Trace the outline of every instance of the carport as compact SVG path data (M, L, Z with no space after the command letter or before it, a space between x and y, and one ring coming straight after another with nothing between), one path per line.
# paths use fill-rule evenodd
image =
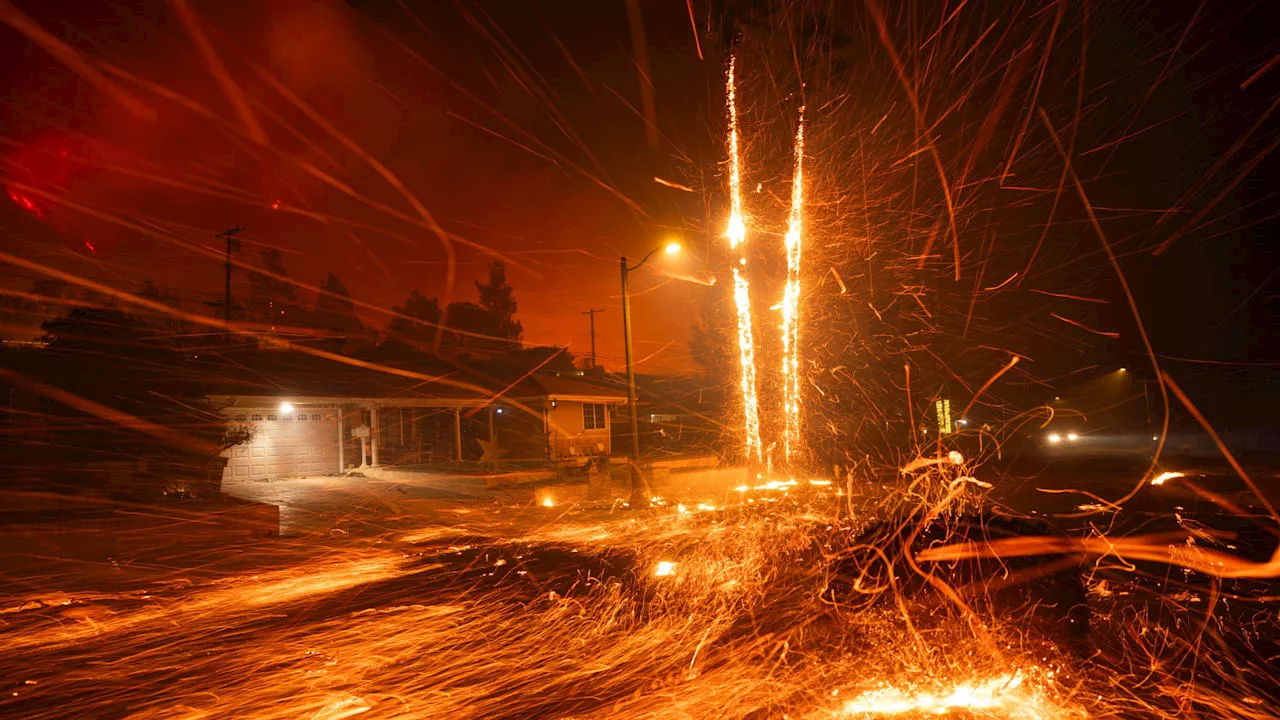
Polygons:
M465 411L491 406L491 398L402 397L388 398L326 396L316 397L281 395L276 396L256 395L211 396L211 400L223 407L222 414L231 423L247 425L251 433L251 439L226 451L228 462L223 479L237 481L334 473L360 467L378 467L389 459L394 463L426 460L405 450L408 437L413 439L423 418L447 417L452 431L447 448L435 449L442 444L433 437L430 445L434 460L463 461L463 424ZM388 446L406 457L384 457ZM391 436L385 435L390 424Z

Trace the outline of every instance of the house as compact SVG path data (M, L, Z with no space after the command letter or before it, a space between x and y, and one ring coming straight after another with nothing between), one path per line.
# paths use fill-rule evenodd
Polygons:
M250 439L229 449L223 479L237 481L342 472L354 468L472 461L527 460L575 461L612 453L610 408L626 401L625 391L576 377L530 375L513 381L485 376L456 367L407 369L310 358L300 362L296 355L263 353L253 368L234 381L226 381L210 395L227 421L250 430Z
M612 409L627 402L627 394L619 385L594 381L579 374L557 374L531 376L511 390L510 396L520 399L527 407L540 409L542 414L541 432L545 438L545 458L557 461L568 461L612 454L611 434L613 430Z

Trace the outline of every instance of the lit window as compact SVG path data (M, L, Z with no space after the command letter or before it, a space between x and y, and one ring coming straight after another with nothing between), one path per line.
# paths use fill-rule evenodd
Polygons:
M282 421L292 421L293 417L292 415L284 415L280 417L281 422Z
M583 424L584 430L601 430L606 429L606 420L605 405L600 403L583 403Z
M255 422L259 422L263 420L263 415L255 413L251 417L251 421Z

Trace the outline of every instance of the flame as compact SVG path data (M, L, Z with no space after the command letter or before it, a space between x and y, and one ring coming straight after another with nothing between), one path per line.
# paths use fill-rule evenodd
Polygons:
M801 429L799 363L799 322L800 270L802 239L803 185L802 165L804 144L804 108L801 106L799 123L795 143L795 164L788 229L784 237L787 262L787 275L782 305L783 384L784 434L784 456L787 462L793 461L800 448Z
M1184 477L1185 473L1174 471L1166 471L1151 479L1150 485L1155 486L1160 486L1164 484L1169 480Z
M736 59L731 57L728 71L727 84L729 123L730 195L731 208L727 232L731 248L739 249L738 266L733 268L734 298L737 314L741 372L741 387L744 411L744 441L746 454L749 460L753 458L758 462L762 459L762 444L760 435L758 402L749 285L748 281L741 275L740 268L747 263L740 250L746 239L746 225L742 208L741 167L736 104L735 73Z

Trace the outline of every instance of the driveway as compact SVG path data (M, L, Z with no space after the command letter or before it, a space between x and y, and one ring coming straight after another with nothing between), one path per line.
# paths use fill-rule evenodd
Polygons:
M341 533L361 521L420 512L427 508L494 499L495 495L486 491L483 479L445 477L418 473L396 473L391 477L367 477L356 474L340 476L314 476L257 481L223 482L223 494L242 499L276 505L280 510L280 533L287 536L319 532Z

